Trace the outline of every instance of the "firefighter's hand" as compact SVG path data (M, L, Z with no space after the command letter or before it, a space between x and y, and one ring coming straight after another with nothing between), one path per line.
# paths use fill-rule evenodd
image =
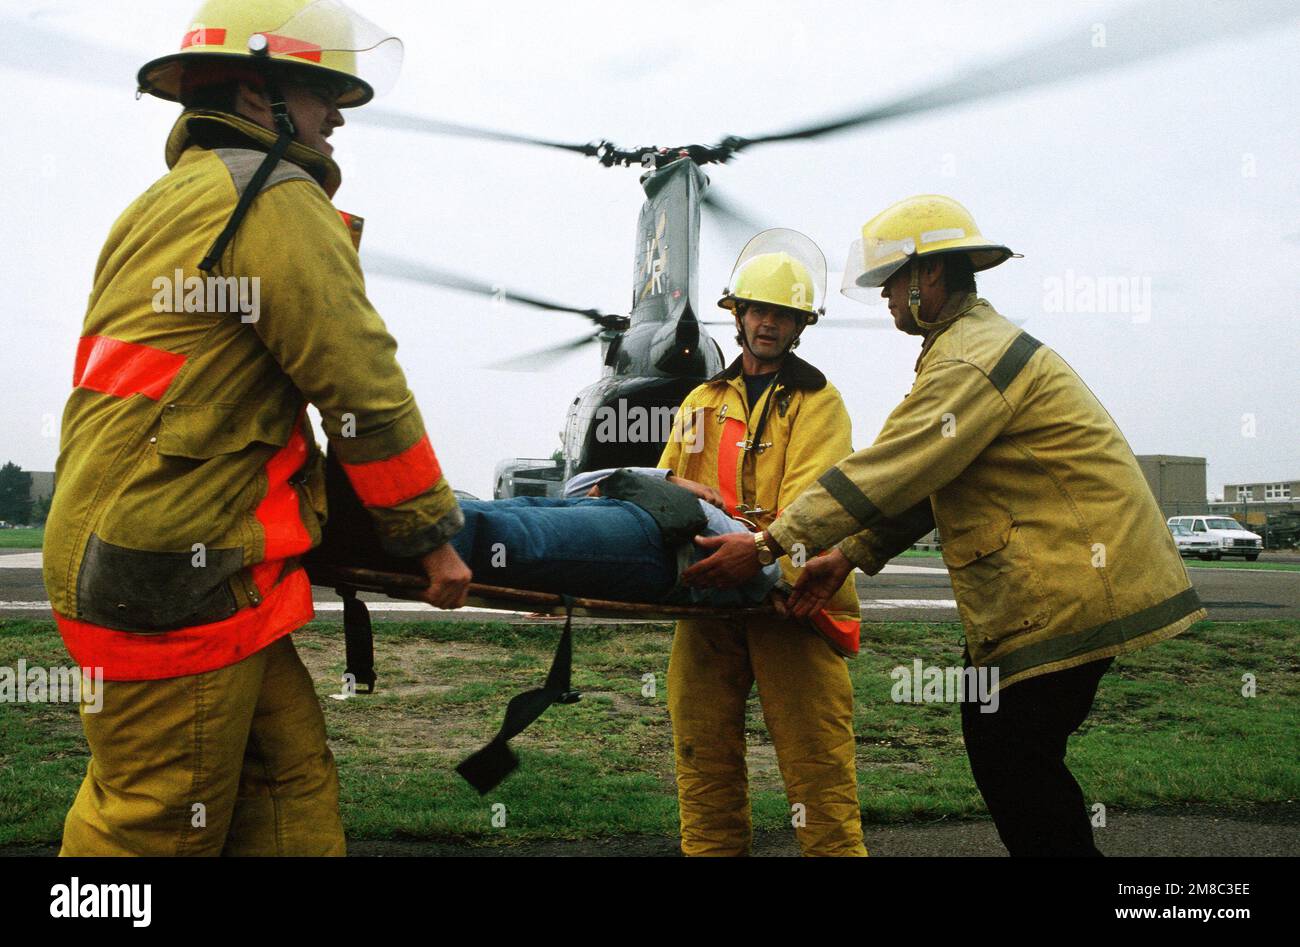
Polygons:
M833 549L808 561L789 598L787 607L790 614L798 618L807 618L823 608L844 582L854 567L852 562L837 549Z
M673 474L669 474L666 480L687 490L697 497L714 506L725 511L725 503L719 491L714 488L698 482L679 477Z
M713 537L695 536L695 544L703 550L715 550L712 554L691 566L682 573L682 581L687 585L698 588L732 588L740 585L755 575L761 569L753 534L746 532L736 532Z
M447 609L459 608L465 604L472 573L449 542L422 557L421 564L429 579L429 587L421 594L421 599L436 607Z

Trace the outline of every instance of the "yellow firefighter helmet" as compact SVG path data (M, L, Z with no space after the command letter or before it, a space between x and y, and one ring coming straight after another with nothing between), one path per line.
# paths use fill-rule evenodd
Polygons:
M804 313L806 326L815 324L823 313L826 278L824 257L811 239L796 231L776 227L761 233L752 238L741 253L733 269L731 280L718 305L734 312L738 302L748 301L768 304Z
M941 253L965 252L976 272L990 268L1018 255L1003 245L991 242L984 238L969 211L957 201L943 195L928 194L911 197L896 203L873 217L863 225L860 238L851 245L842 283L842 294L865 302L879 295L876 291L896 272L910 260Z
M401 40L355 13L342 0L206 0L182 38L179 51L150 61L138 72L139 91L177 102L188 84L203 80L204 73L238 75L238 69L270 61L287 65L304 75L338 81L342 92L337 103L340 108L361 106L393 85L400 70L403 50Z

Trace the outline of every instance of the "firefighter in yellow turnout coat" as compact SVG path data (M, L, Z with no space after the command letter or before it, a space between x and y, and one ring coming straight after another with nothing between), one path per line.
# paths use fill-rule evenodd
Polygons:
M781 771L801 848L807 855L865 855L856 787L851 686L843 655L857 653L860 609L850 576L810 623L777 618L678 622L668 672L669 706L673 726L683 852L688 855L744 855L749 851L752 834L746 775L745 705L755 683ZM825 277L820 251L801 235L788 231L769 231L756 237L740 256L729 292L719 304L735 312L743 353L728 368L690 393L679 410L675 432L658 464L679 476L716 489L726 510L764 527L826 468L852 452L850 421L839 393L816 368L789 352L804 326L817 320L818 276ZM793 584L800 571L787 556L780 560L785 578Z
M56 495L45 534L45 582L64 642L77 664L104 673L103 707L81 715L92 760L65 824L64 855L344 854L337 776L313 684L288 635L313 617L311 587L298 558L320 542L326 507L323 458L305 416L306 402L316 404L333 448L390 554L421 558L432 585L426 600L449 608L462 603L470 574L447 543L464 521L395 356L396 344L366 297L357 251L361 220L338 213L330 200L341 179L326 138L343 121L337 109L365 103L374 91L343 42L376 48L367 25L335 0L208 0L176 52L144 66L141 89L187 105L166 144L169 172L128 208L114 225L98 264L63 422ZM219 252L210 252L244 194L255 194L233 239Z
M972 773L1011 855L1096 855L1083 794L1065 764L1067 741L1090 711L1100 680L1115 656L1171 638L1205 615L1154 498L1125 439L1103 406L1060 356L1009 322L975 294L974 273L1012 257L1009 248L984 239L966 208L941 195L922 195L899 202L868 221L845 269L846 296L884 295L900 331L924 337L914 387L888 418L875 443L830 467L769 526L766 542L780 549L802 544L827 554L811 559L789 604L796 615L818 608L855 564L873 576L895 555L937 525L965 633L968 662L1000 684L997 711L985 713L969 697L961 703L963 730ZM683 581L725 586L743 580L759 567L753 544L719 536L714 555L684 573Z

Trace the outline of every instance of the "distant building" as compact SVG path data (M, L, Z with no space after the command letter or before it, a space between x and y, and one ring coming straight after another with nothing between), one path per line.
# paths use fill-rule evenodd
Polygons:
M1225 484L1223 490L1223 500L1210 505L1213 511L1234 516L1238 521L1249 527L1259 527L1265 525L1268 515L1289 511L1300 511L1300 480L1261 482L1247 484Z
M1201 457L1170 455L1138 455L1136 459L1163 514L1167 517L1176 515L1209 512L1210 505L1207 500L1206 477L1206 459Z
M1223 502L1250 502L1290 504L1294 501L1300 501L1300 481L1283 481L1281 482L1245 484L1225 484L1223 490Z
M34 502L50 497L54 490L54 472L27 471L31 477L30 499Z

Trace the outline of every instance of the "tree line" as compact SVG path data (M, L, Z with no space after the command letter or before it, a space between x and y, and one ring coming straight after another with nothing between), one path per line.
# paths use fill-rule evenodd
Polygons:
M43 497L35 501L31 500L32 475L12 462L7 462L0 469L0 521L20 525L43 525L47 518L52 497Z

